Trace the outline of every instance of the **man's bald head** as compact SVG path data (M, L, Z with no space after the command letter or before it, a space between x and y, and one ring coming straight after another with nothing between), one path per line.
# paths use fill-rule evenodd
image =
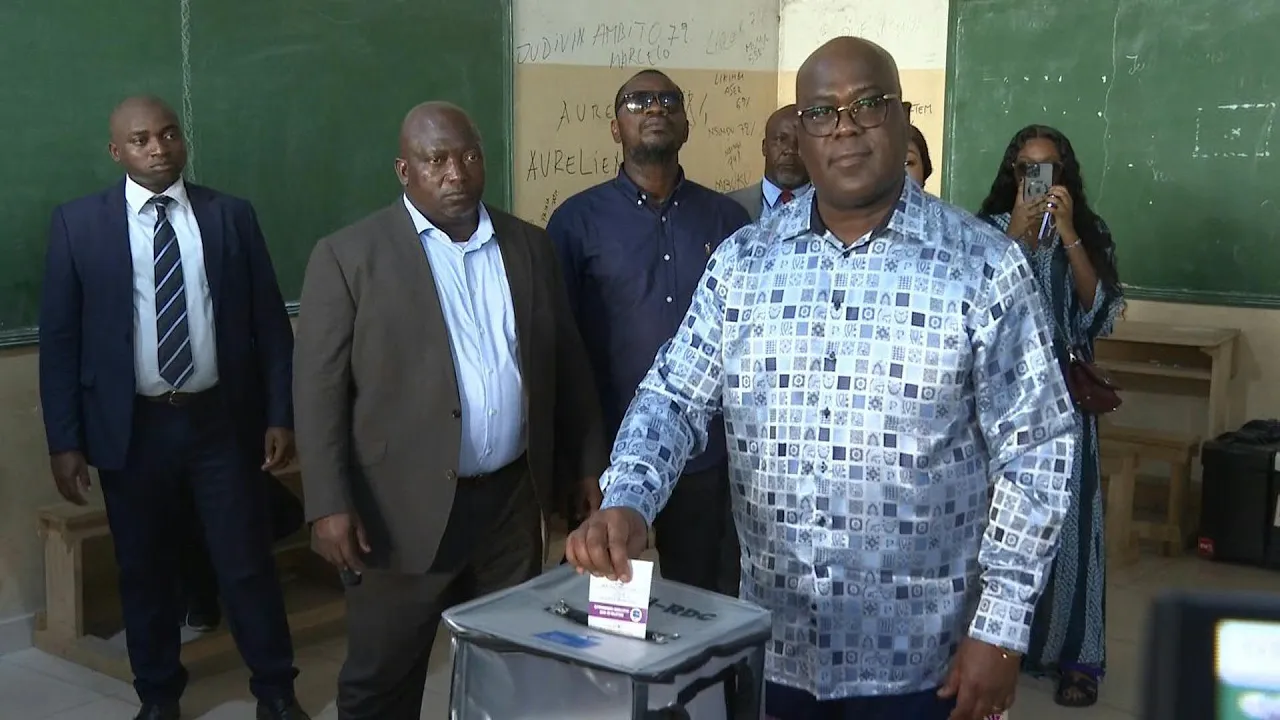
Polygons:
M478 220L478 211L485 185L484 161L479 131L467 113L451 102L433 101L423 103L411 109L402 122L400 134L400 156L396 161L397 174L411 202L426 218L456 241L466 241L474 231Z
M862 212L892 209L904 181L908 126L898 71L892 56L877 44L860 38L837 37L822 45L803 63L796 77L796 95L801 114L799 151L822 204L834 209Z
M169 104L162 99L153 95L137 95L125 99L114 108L109 118L109 130L113 138L117 135L117 128L127 128L131 120L140 114L148 114L153 113L161 115L172 121L174 125L178 125L178 116Z
M187 151L177 115L167 103L155 96L141 95L124 99L112 112L109 119L110 140L107 148L113 160L118 163L135 182L154 193L161 193L180 178L187 161Z
M767 120L765 128L765 135L762 141L762 151L765 161L764 176L778 188L785 190L794 190L808 183L808 175L798 154L799 121L795 104L788 104L774 111Z
M406 152L406 142L412 142L417 138L430 135L442 127L447 126L462 130L473 135L477 145L480 145L480 134L478 128L470 117L461 107L447 101L428 101L415 106L406 115L402 123L400 133L400 151L403 156Z
M767 135L775 131L779 123L785 121L792 121L796 119L796 104L792 103L781 107L773 112L766 121L765 131Z
M841 36L829 40L812 53L801 66L797 74L796 96L798 105L804 107L810 105L806 100L806 91L812 93L814 84L842 66L855 65L861 66L867 75L875 78L886 93L901 94L900 76L895 60L884 48L871 41L851 36Z

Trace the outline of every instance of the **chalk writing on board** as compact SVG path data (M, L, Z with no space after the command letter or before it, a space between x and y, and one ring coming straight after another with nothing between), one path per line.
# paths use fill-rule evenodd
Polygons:
M591 122L606 124L615 117L614 109L611 105L598 103L571 103L567 100L562 100L560 116L556 126L557 133L567 125L580 124Z
M187 153L187 164L185 175L189 181L194 182L198 180L196 171L197 147L195 123L193 117L191 66L190 57L191 31L190 0L180 0L180 39L182 90L182 118L183 132Z
M593 24L571 25L556 29L540 28L537 36L516 45L513 53L516 64L556 62L576 57L588 57L590 64L606 64L614 68L660 65L689 57L684 53L700 51L707 55L739 54L751 67L763 63L775 48L777 31L776 18L761 10L751 10L727 23L699 23L692 19L682 22L674 22L621 19Z
M528 42L518 44L515 48L515 59L518 64L542 62L568 57L593 48L609 50L611 67L626 67L634 65L656 65L671 58L672 50L689 44L689 24L637 21L600 22L594 26L580 26L567 28L563 31L541 36Z
M558 176L605 177L616 175L623 161L621 149L607 151L591 150L580 147L570 148L537 149L529 151L525 174L525 182L531 182Z
M551 213L557 207L559 194L557 190L553 190L544 202L540 215L540 224L545 227Z
M705 130L707 137L724 138L730 138L740 136L751 136L755 135L757 127L757 122L748 121L730 124L708 125Z
M742 46L747 62L753 64L760 60L769 45L770 33L760 28L752 27L744 20L737 27L708 31L704 53L710 56L715 56L734 51Z
M1209 108L1197 108L1193 149L1192 158L1270 158L1269 145L1278 104L1271 102L1255 103L1231 103Z
M562 98L556 128L557 133L567 127L593 124L604 128L616 116L612 106L606 102L574 102ZM690 123L690 127L695 129L705 125L708 121L706 106L709 94L685 91L685 111Z
M742 141L736 141L727 146L724 151L725 163L732 170L736 170L742 161Z
M714 181L714 189L718 192L725 193L746 187L749 183L747 173L744 171L731 173L718 178Z
M570 55L586 45L585 27L577 27L564 32L541 36L532 42L520 43L515 49L516 63L521 64L548 60L555 56Z

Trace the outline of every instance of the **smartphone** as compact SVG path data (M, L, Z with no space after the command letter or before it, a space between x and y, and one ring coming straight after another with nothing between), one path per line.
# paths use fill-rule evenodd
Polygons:
M1031 202L1047 195L1054 182L1054 165L1050 163L1027 164L1023 188L1025 201Z

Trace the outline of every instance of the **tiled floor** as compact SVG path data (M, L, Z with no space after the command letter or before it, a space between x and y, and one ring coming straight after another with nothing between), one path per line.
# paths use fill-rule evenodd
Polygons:
M1088 710L1065 710L1051 703L1051 687L1046 681L1026 680L1011 716L1017 720L1034 717L1038 720L1125 720L1137 717L1141 667L1141 646L1149 601L1163 590L1173 588L1212 588L1222 590L1261 590L1280 593L1280 573L1213 564L1191 558L1169 559L1150 557L1133 566L1112 573L1109 595L1109 676L1103 686L1100 705ZM136 701L129 685L62 661L33 649L0 657L0 706L3 717L28 720L130 720L136 711ZM337 718L333 703L336 676L344 655L345 641L337 639L300 648L297 654L301 673L298 683L299 700L318 720ZM208 720L236 720L253 717L253 703L247 689L247 672L239 670L194 681L184 699L184 717ZM435 720L446 718L449 685L447 636L443 631L437 644L421 718Z

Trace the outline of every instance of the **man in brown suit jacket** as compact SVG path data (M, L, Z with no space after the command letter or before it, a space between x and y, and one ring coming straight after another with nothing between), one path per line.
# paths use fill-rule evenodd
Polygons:
M566 485L578 491L584 505L599 507L598 475L607 466L607 451L588 363L568 305L553 247L543 230L482 204L484 168L479 135L466 113L447 103L425 103L405 117L396 167L405 193L390 206L320 241L310 257L303 288L295 358L295 416L307 511L317 551L347 574L348 655L339 677L337 705L340 720L419 718L429 657L442 611L452 604L522 582L540 572L544 556L543 520Z

